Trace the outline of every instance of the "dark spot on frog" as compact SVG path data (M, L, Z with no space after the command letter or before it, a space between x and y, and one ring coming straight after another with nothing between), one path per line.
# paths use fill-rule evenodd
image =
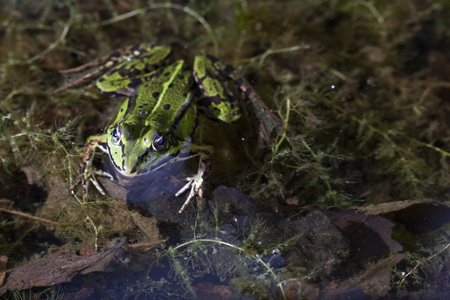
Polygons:
M166 104L165 106L164 104L164 109L166 110L170 109L171 105L170 107L170 104Z
M130 49L132 53L133 52L137 50L139 50L140 52L141 48L140 50L140 45L138 44L134 44L136 45L132 45Z
M172 83L170 84L169 84L168 88L173 88L174 84Z
M219 61L219 59L213 56L209 55L203 55L206 57L212 62L214 63L218 61Z
M130 74L130 70L118 70L118 74L122 77L126 77L125 78L131 75L128 74Z
M176 136L171 136L169 139L171 145L176 146L178 145L178 140L180 139Z
M117 57L118 59L121 55L120 51L114 51L114 52L110 54L109 60L115 61L116 59L117 61Z
M158 98L160 94L159 92L155 92L151 95L155 98Z
M169 76L170 74L170 72L167 72L163 74L165 77Z
M230 74L234 72L234 67L233 67L229 65L227 65L223 71L225 74Z
M237 86L241 86L243 84L243 80L241 79L237 79L234 81Z
M183 79L183 75L181 74L179 74L178 77L179 79Z

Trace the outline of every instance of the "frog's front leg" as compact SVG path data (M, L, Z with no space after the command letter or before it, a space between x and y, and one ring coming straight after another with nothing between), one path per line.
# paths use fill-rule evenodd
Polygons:
M186 191L190 187L191 189L188 196L180 209L178 213L182 213L194 197L198 194L200 201L200 206L203 200L203 194L206 180L210 173L212 164L211 160L212 154L214 150L212 146L204 145L197 145L193 144L190 151L193 155L198 154L200 155L199 161L198 172L194 176L186 178L188 182L174 195L177 197Z
M106 144L107 142L107 135L90 136L86 143L85 149L80 166L80 172L74 184L70 188L72 191L77 185L81 183L83 190L83 202L87 202L88 189L89 179L99 191L101 193L105 196L105 193L97 181L95 175L105 175L104 172L97 170L93 167L94 158L97 148L104 152L107 152ZM106 174L110 177L112 175Z

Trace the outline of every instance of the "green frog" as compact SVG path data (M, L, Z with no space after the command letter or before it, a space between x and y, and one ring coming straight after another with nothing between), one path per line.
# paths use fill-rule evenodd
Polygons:
M143 43L117 50L99 59L76 68L60 71L64 74L72 74L83 73L81 77L53 91L55 93L93 81L102 93L114 96L123 96L127 97L121 106L116 118L103 134L91 136L87 140L78 178L72 188L81 183L83 187L83 200L87 202L88 182L92 182L103 195L105 193L97 181L95 175L112 176L93 167L94 153L99 150L107 154L116 172L125 177L131 178L155 171L196 156L200 157L197 175L187 178L187 184L177 192L176 197L190 189L189 195L179 210L180 214L196 195L201 201L206 179L211 169L211 156L214 150L212 146L193 143L192 139L198 120L198 112L202 113L209 118L224 123L231 123L239 119L241 114L238 101L234 95L230 83L242 92L245 103L254 111L262 140L269 144L271 130L283 123L264 104L252 86L236 72L233 67L210 55L199 55L195 57L192 67L187 66L184 60L170 62L168 58L172 50L167 46Z

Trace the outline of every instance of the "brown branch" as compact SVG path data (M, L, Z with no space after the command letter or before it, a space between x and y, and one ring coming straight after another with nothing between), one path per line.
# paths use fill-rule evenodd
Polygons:
M47 223L53 225L58 225L58 223L53 221L38 217L32 215L17 211L13 210L6 209L4 208L0 208L0 212L4 212L17 215L23 217L39 221L40 222Z
M147 250L154 247L155 246L163 243L167 241L168 240L158 240L156 241L148 242L132 244L128 244L127 247L130 248L134 249L141 248L149 248L145 250Z

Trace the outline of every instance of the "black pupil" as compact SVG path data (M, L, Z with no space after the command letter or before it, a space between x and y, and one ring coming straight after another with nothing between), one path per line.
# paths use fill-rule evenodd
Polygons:
M112 135L116 140L118 137L118 133L117 128L115 128L112 133Z
M157 133L154 137L153 142L153 146L156 151L161 151L165 150L166 144L165 138L162 136L158 134Z

